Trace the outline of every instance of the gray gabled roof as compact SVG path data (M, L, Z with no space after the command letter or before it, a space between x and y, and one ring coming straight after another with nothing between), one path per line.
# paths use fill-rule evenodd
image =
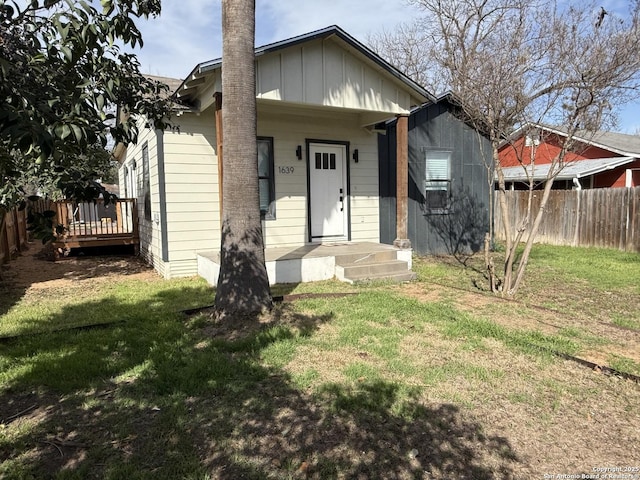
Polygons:
M325 39L334 36L342 40L355 50L376 64L384 70L411 88L427 100L435 102L436 98L431 93L411 79L403 73L346 32L337 25L333 25L322 29L256 48L255 53L256 57L320 38ZM187 77L187 79L191 78L195 75L200 75L221 68L223 59L219 58L198 64ZM187 80L178 87L181 88Z
M615 132L597 132L593 137L590 143L596 146L614 151L623 155L630 155L640 157L640 135L631 135Z
M640 136L620 133L603 131L593 132L583 130L577 132L573 138L581 143L611 151L612 153L624 156L629 156L640 157ZM520 137L533 129L545 130L551 133L567 137L567 133L562 127L552 126L541 124L529 123L514 131L503 145Z
M637 157L631 156L625 156L623 157L604 158L588 160L579 160L567 162L559 173L555 178L557 180L571 180L574 178L581 178L597 174L635 161ZM528 182L530 177L536 182L545 181L547 178L551 164L542 164L538 165L526 165L526 171L524 166L518 166L503 168L503 172L506 182Z
M177 112L184 111L189 111L192 109L179 100L181 99L176 98L174 94L177 90L184 82L182 79L178 79L170 77L152 75L148 74L143 75L148 79L158 82L167 86L168 90L163 96L172 99L172 109Z
M168 94L172 94L183 82L183 80L169 77L153 75L149 74L144 74L145 77L149 79L163 84L167 86L169 90Z

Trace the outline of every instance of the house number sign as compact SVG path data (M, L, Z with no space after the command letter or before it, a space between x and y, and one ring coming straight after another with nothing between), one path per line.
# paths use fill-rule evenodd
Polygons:
M279 166L278 169L278 173L281 174L287 175L295 173L294 172L294 167L290 166Z

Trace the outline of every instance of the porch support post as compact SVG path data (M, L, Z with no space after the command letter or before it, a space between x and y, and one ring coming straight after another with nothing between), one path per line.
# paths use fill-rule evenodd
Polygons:
M397 115L396 130L396 235L394 242L394 246L404 249L411 249L411 243L408 237L408 118L408 114Z
M220 221L222 225L223 190L223 130L222 117L222 92L214 92L215 110L216 143L218 162L218 173L219 195L219 209Z

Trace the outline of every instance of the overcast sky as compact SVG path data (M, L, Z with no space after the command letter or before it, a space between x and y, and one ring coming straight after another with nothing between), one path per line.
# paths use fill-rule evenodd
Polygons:
M220 0L162 0L162 14L159 18L137 22L144 39L144 49L135 51L140 61L142 72L157 75L184 79L198 63L221 57L221 11ZM397 24L411 20L421 14L416 8L411 6L404 0L256 0L256 45L261 46L333 25L337 25L365 44L368 34L394 29ZM621 114L619 130L625 133L635 133L640 127L640 104L629 105ZM621 0L605 0L608 9Z

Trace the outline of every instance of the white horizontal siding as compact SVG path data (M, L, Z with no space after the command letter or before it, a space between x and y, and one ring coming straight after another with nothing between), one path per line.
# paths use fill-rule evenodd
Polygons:
M191 222L181 221L182 222L175 221L168 225L168 231L177 234L186 232L191 234L192 230ZM217 228L217 223L212 221L202 225L201 230L203 232L214 232ZM175 240L179 237L176 235Z
M273 136L274 142L276 219L263 222L266 246L293 246L308 243L307 200L307 165L305 152L301 161L295 157L296 146L301 145L306 150L306 139L323 140L350 143L350 155L356 147L359 151L359 162L355 163L349 158L351 174L351 206L352 222L357 214L359 223L364 218L364 225L357 228L354 240L379 241L378 165L377 150L377 138L358 126L355 115L319 115L312 117L302 117L276 110L270 111L267 106L261 105L258 124L258 134L262 136ZM278 167L293 167L293 174L280 173Z
M173 121L177 128L172 131L165 132L164 141L166 196L167 230L170 270L170 276L194 275L197 271L197 251L219 248L220 241L219 230L219 196L215 126L215 119L211 108L199 115L184 114Z
M210 177L215 176L217 179L217 172L213 172L210 167L211 157L212 159L211 153L208 157L204 157L202 162L194 163L184 161L184 156L180 157L176 155L165 155L165 159L168 157L172 159L172 163L166 164L165 173L166 171L167 176L174 175L181 175L190 178L202 175L208 175L208 181L214 180ZM203 160L208 158L209 162ZM189 179L183 179L184 182ZM185 148L189 148L186 145Z
M185 224L190 225L193 229L193 223L198 221L203 222L203 213L202 209L197 211L189 211L179 212L178 211L179 215L174 215L174 219L169 225L180 224ZM209 206L210 210L204 212L208 219L207 222L213 219L216 223L214 228L218 228L219 218L219 213L217 209ZM168 209L171 205L167 205Z
M136 198L138 211L141 256L160 272L165 268L161 263L162 253L160 224L153 221L154 216L158 216L160 211L159 188L157 131L145 127L146 122L145 118L139 118L137 124L139 131L137 144L130 145L127 149L120 176L120 191L124 193L124 176L123 172L125 165L129 170L130 174L134 176L134 180L137 186ZM142 151L145 144L148 150L149 162L149 180L151 207L151 221L145 219L144 212L144 184L143 180L144 170L142 156ZM129 197L133 196L132 192L127 192Z
M218 177L217 172L211 173L203 172L199 174L179 172L180 173L171 173L165 176L167 184L171 184L175 191L179 191L179 189L189 185L206 185L210 187L212 191L217 192L218 188L217 181Z
M194 262L190 260L175 260L171 262L166 275L164 275L168 278L185 277L193 276L197 275L197 261L194 268Z
M210 155L210 147L204 144L200 145L189 144L188 142L182 142L168 145L164 152L170 155L177 155L181 157L181 163L186 164L211 164L207 160Z
M193 262L197 252L219 250L220 248L220 241L205 241L198 239L199 240L189 241L175 242L174 249L171 253L171 263L178 261L189 261ZM195 263L197 266L197 258Z
M359 126L358 115L337 111L283 109L275 105L259 103L258 135L274 137L276 219L263 221L266 247L303 245L308 243L306 142L311 139L350 143L349 162L351 183L350 200L351 238L355 241L379 241L379 219L377 137ZM162 262L162 238L159 231L163 223L141 221L141 231L145 232L145 256L160 272L169 277L195 274L197 267L196 252L218 250L220 245L220 225L218 173L213 111L210 109L199 116L186 113L178 119L181 123L179 131L168 131L163 134L168 262ZM158 187L157 148L149 142L152 180L152 212L159 212ZM299 144L303 150L303 160L296 159L296 149ZM354 148L359 150L359 162L355 163L351 158Z
M217 176L211 176L214 178L209 178L207 182L203 180L207 179L200 178L201 182L187 183L183 181L175 181L180 180L180 176L172 175L167 177L172 181L166 184L166 192L178 194L185 193L204 193L218 195L218 185L216 184L212 186L211 181L217 180Z

